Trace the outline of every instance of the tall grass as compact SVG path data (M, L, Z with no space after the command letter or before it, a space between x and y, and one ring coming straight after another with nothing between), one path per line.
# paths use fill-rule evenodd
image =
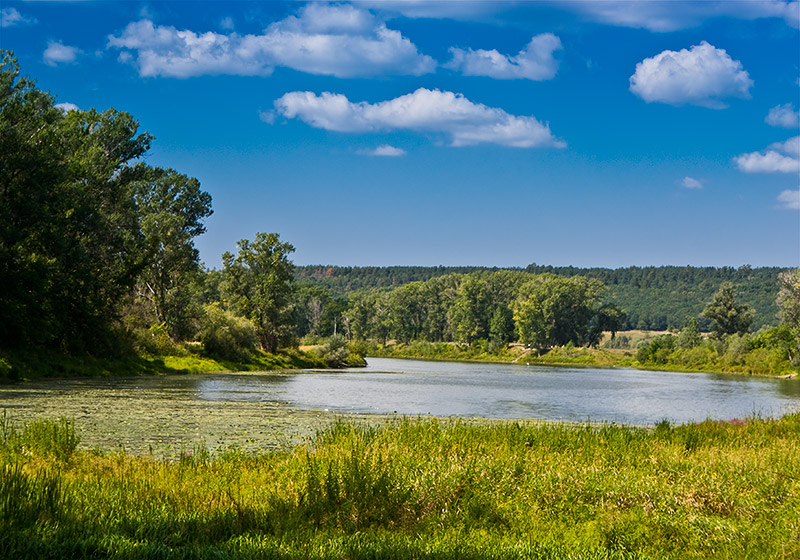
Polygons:
M652 428L450 420L397 420L379 426L340 421L317 434L310 445L276 453L249 455L231 448L215 456L200 447L172 461L114 453L83 452L53 453L65 437L33 434L56 434L70 424L50 423L46 429L18 430L0 446L0 548L15 558L61 557L188 558L797 558L800 551L800 413L777 420L755 418L674 426L665 421ZM49 445L30 446L38 438Z

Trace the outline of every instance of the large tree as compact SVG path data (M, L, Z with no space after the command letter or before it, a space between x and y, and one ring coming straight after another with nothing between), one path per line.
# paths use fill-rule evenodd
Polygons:
M199 271L199 254L193 243L194 238L206 231L202 220L212 214L211 195L201 190L199 181L171 169L142 168L140 179L134 183L134 195L146 249L146 265L139 279L137 292L151 305L158 322L165 324L168 331L174 338L185 338L193 334L189 323L192 316L199 313L200 309L193 310L191 287L193 279Z
M227 251L223 256L223 266L224 284L222 288L223 293L228 299L228 306L236 312L250 319L255 325L262 348L268 352L274 352L282 345L290 341L293 329L291 308L293 289L293 265L287 256L295 250L291 243L281 242L277 233L257 233L254 241L243 239L237 243L239 250L236 256Z
M754 311L749 305L737 303L735 287L731 282L723 282L711 301L702 312L702 316L714 321L714 331L721 335L738 333L743 334L747 332L754 318Z
M50 95L37 89L33 81L20 76L19 66L11 54L4 51L0 74L0 286L0 345L9 348L43 344L68 351L107 351L112 341L111 326L118 313L118 303L130 290L144 264L143 241L130 188L137 175L132 164L148 150L151 136L137 133L138 125L129 114L110 109L101 113L92 110L61 112Z
M598 315L597 305L603 286L599 280L577 276L566 278L549 274L541 274L521 286L517 300L513 303L514 317L521 342L536 348L540 352L571 342L577 345L590 344Z

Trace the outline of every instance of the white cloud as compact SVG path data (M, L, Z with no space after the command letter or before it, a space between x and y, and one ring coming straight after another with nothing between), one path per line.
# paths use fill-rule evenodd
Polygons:
M731 97L750 98L749 89L753 83L739 61L734 61L724 49L718 49L703 40L699 45L677 51L666 50L652 58L647 58L636 65L636 71L630 78L630 91L648 102L659 102L674 105L690 104L717 109L727 107L720 99Z
M778 105L770 109L769 113L765 119L765 122L773 126L788 128L797 128L800 124L800 111L795 111L793 104L789 103L782 105Z
M80 110L78 106L72 103L68 102L64 102L62 103L58 103L53 106L58 109L65 113L71 111L78 111Z
M778 201L781 203L781 207L787 209L800 210L800 187L796 190L789 189L781 192L778 197Z
M408 153L404 150L387 144L385 144L369 150L362 150L357 153L364 155L371 156L394 157L404 156Z
M396 130L402 129L448 135L452 146L463 146L490 143L521 148L544 147L566 147L565 143L552 135L548 124L543 124L532 116L515 116L507 113L503 110L472 102L460 94L444 91L419 88L415 92L379 103L351 102L344 95L325 92L318 96L312 92L290 92L275 101L276 111L287 118L298 118L314 127L333 131L357 133Z
M43 54L43 59L46 64L50 66L55 66L60 63L70 63L74 62L81 51L75 47L68 46L56 41L50 41Z
M667 32L696 27L705 21L721 17L748 20L763 18L780 18L793 27L799 27L800 12L797 1L773 0L741 0L725 2L715 1L645 1L633 2L624 0L616 1L579 0L559 4L560 6L585 15L594 21L623 27L642 28L657 32Z
M769 149L778 150L788 154L794 157L800 157L800 136L796 136L790 138L783 142L777 142L773 143L768 146Z
M398 31L392 30L368 12L349 5L334 5L311 3L301 9L299 14L271 24L259 35L218 34L213 32L197 33L165 26L156 26L149 20L130 23L119 36L109 36L108 46L135 51L138 70L141 76L167 76L183 78L208 74L269 75L275 66L282 66L309 73L345 77L384 75L418 75L434 71L436 64L433 59L419 53L416 47Z
M502 12L511 4L494 0L472 0L468 1L450 0L431 1L427 0L356 0L352 3L373 9L399 13L410 18L443 18L472 21L485 21L485 17Z
M18 10L12 7L13 8L6 8L0 9L0 28L10 27L20 25L26 25L36 23L36 19L35 18L23 16Z
M275 111L259 111L259 119L264 122L270 124L274 124L275 119L276 115Z
M453 1L405 0L355 0L357 4L416 18L446 18L484 22L488 19L519 23L525 19L519 14L542 7L573 12L589 20L616 26L647 29L656 32L667 32L696 27L706 21L718 18L729 18L747 20L763 18L782 18L789 26L800 27L800 12L797 1L776 0L690 1L574 0L567 2L561 0L542 0L535 2L500 2L496 0Z
M703 185L701 181L688 176L687 176L682 179L681 184L685 187L691 189L702 189Z
M558 69L558 62L553 56L554 51L562 49L562 45L560 39L552 33L544 33L533 37L528 45L515 56L507 56L500 53L496 50L479 50L451 48L452 60L445 66L457 71L461 71L464 75L477 76L487 76L498 79L512 79L549 80L554 77Z
M236 27L232 18L228 16L229 17L224 17L220 22L220 28L227 30L232 30Z
M767 172L796 173L800 172L800 135L789 139L784 142L772 143L765 151L742 154L732 159L740 170L748 173Z

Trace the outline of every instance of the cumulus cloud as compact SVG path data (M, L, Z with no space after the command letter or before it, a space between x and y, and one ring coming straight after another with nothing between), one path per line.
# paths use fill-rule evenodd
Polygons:
M687 176L682 179L681 184L685 187L691 189L702 189L703 185L701 181L688 176Z
M72 103L68 102L64 102L62 103L58 103L53 106L58 109L65 113L71 111L78 111L80 110L78 106Z
M384 75L419 75L433 71L437 65L433 59L418 52L417 48L398 31L387 28L384 23L368 12L349 5L334 5L310 3L296 15L271 24L259 35L220 34L212 32L198 33L167 26L156 26L149 20L130 23L119 36L109 36L108 46L135 52L135 63L141 76L166 76L183 78L208 74L269 75L277 65L309 73L345 77Z
M800 210L800 187L796 190L791 189L783 191L778 195L778 200L782 208L790 209L795 210Z
M407 154L405 150L387 144L383 144L373 149L359 151L360 154L369 156L390 157L396 157L403 156Z
M43 54L43 59L46 64L50 66L55 66L61 63L70 63L74 62L81 51L78 48L64 45L60 42L54 41L50 41Z
M773 126L788 128L797 128L800 124L800 111L795 111L793 104L789 103L782 105L778 105L770 109L769 113L765 119L765 122Z
M36 22L35 18L26 17L21 14L18 10L12 7L13 8L6 8L0 9L0 27L5 28L14 26L31 24Z
M342 132L358 133L397 130L412 130L449 136L451 146L463 146L490 143L521 148L544 147L565 147L565 143L552 135L548 125L542 123L532 116L514 116L500 109L472 102L459 93L421 88L412 93L379 103L351 102L344 95L325 92L318 96L312 92L289 92L274 102L277 112L287 118L297 118L316 128Z
M449 49L453 59L445 66L466 75L475 76L487 76L498 79L510 79L549 80L555 76L558 68L558 62L553 55L554 51L563 49L560 39L552 33L544 33L533 37L528 45L515 56L507 56L500 53L496 50L478 50L454 48Z
M678 51L666 50L651 58L647 58L636 65L635 73L630 78L630 91L648 102L659 102L674 105L689 104L718 109L727 107L720 99L729 97L750 98L749 88L754 84L748 74L742 67L741 62L733 60L724 49L718 49L704 40L698 45Z
M740 170L748 173L767 172L796 173L800 172L800 135L789 139L784 142L773 143L764 151L741 154L733 159L734 162Z

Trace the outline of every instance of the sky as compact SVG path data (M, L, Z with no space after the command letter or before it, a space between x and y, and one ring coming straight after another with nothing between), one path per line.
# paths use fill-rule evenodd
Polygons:
M155 139L145 161L196 177L213 198L213 212L196 244L207 267L219 268L222 254L259 232L275 232L295 246L294 263L357 266L426 265L526 266L530 263L610 268L657 265L730 266L800 266L800 12L797 1L680 2L575 0L570 2L357 1L352 3L254 2L75 2L2 0L0 47L14 51L23 72L52 94L63 111L113 108L129 112Z

